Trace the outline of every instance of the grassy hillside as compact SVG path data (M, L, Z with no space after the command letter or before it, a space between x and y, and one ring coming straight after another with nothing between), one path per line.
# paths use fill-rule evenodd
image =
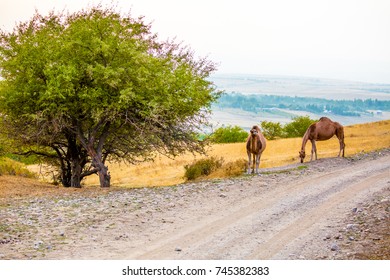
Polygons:
M184 166L203 156L194 156L190 154L186 154L173 160L158 156L154 162L140 164L133 166L122 164L110 164L109 167L113 184L130 187L159 186L172 185L184 182ZM385 148L390 148L390 120L379 122L349 126L345 127L346 156L351 156L363 152L368 152ZM298 152L301 146L301 138L294 138L292 139L280 139L267 142L267 147L262 157L261 168L276 167L299 162ZM234 162L238 160L246 160L245 143L235 143L233 144L220 144L211 146L208 152L208 156L222 157L225 163ZM339 146L337 138L333 138L327 141L318 142L317 148L319 158L338 156ZM88 185L98 185L98 176L90 176L84 183ZM310 154L311 144L306 145L306 153ZM225 176L222 172L218 176Z
M0 157L0 176L5 175L14 175L22 177L27 177L31 178L35 177L35 173L30 172L23 163L21 163L6 157Z

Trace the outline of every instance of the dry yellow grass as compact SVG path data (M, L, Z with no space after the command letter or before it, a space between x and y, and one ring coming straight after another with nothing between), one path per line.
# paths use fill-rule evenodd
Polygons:
M162 186L179 184L185 181L184 176L185 171L184 166L191 163L196 160L203 157L199 155L186 154L173 160L160 156L156 157L155 161L136 165L116 164L109 164L109 168L111 175L113 185L132 187ZM361 152L367 152L390 147L390 120L378 122L345 127L345 139L346 147L345 156L351 156ZM299 162L298 151L300 150L302 138L293 138L291 139L280 139L271 141L267 141L267 147L261 159L261 168L265 168L281 166L288 164ZM208 152L208 156L222 157L225 163L232 162L239 160L246 160L246 152L244 143L236 143L232 144L220 144L211 146ZM318 157L321 158L337 156L339 149L339 143L335 137L327 141L317 142ZM91 176L86 179L84 183L88 185L98 185L98 176ZM310 156L311 143L308 143L306 147L306 153ZM306 160L311 159L307 157Z

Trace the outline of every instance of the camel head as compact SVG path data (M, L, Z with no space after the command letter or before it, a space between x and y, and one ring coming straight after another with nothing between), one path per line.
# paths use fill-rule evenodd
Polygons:
M250 131L251 136L255 136L258 135L258 131L254 126Z
M305 156L305 152L306 151L302 150L299 152L300 160L301 158L301 163L305 162L304 161Z

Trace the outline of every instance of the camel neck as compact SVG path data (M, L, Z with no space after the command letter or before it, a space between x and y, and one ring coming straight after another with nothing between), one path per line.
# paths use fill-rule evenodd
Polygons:
M252 135L251 138L251 147L252 151L257 151L257 142L258 136L256 135Z
M303 138L302 143L301 150L304 150L309 137L309 128L305 133L304 137Z

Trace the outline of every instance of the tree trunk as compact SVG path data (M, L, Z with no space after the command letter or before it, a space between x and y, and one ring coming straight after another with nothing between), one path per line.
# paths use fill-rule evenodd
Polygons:
M52 146L53 150L54 149L57 154L60 164L60 175L59 175L61 182L64 187L71 187L71 180L72 174L71 167L71 163L70 159L66 157L67 156L62 153L63 150L60 147L56 146Z
M108 171L108 168L103 164L102 168L100 172L98 172L99 176L100 186L103 188L110 187L110 181L111 177Z
M104 160L102 154L103 148L105 141L109 134L110 121L106 122L102 121L94 127L94 129L88 134L88 138L85 137L81 126L77 124L77 136L82 146L86 149L87 153L92 160L92 167L94 168L93 173L97 172L99 177L100 185L101 188L106 188L110 187L110 181L111 177L108 171L108 167L104 165ZM98 139L96 147L95 146L95 140ZM100 131L99 137L96 137L99 132Z
M71 163L71 187L81 188L81 177L82 167L78 159L73 159Z
M95 154L93 157L93 161L92 165L98 170L98 174L100 183L100 187L105 188L111 187L110 186L110 181L111 177L108 171L108 167L105 166L100 156L99 156Z
M69 163L66 165L61 165L61 182L64 187L71 187L71 168L69 167Z
M67 152L67 160L69 161L68 165L70 169L70 187L81 188L82 171L85 165L87 156L80 145L77 143L76 136L73 132L68 132L66 136L68 141Z

